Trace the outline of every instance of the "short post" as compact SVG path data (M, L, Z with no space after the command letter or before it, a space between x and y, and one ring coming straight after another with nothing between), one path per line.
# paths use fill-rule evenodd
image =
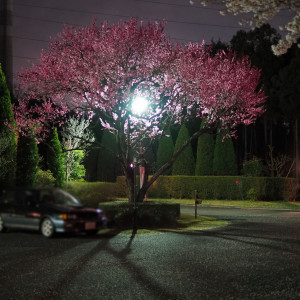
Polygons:
M134 160L133 164L134 182L134 191L133 214L133 233L135 234L137 230L137 201L136 196L137 192L136 181L136 167L137 165L135 159Z
M198 198L198 194L196 189L194 192L195 206L195 220L197 217L197 206L199 203Z

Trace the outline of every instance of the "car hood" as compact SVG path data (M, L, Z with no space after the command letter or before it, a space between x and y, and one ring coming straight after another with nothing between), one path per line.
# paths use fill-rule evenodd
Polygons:
M96 213L97 211L96 209L87 207L85 206L70 206L54 204L45 204L44 203L43 208L53 212L62 213Z

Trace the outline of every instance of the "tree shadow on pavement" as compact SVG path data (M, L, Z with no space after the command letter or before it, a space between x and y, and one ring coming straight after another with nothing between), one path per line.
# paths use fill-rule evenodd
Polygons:
M70 288L75 280L87 267L88 263L101 253L107 253L112 255L116 260L120 262L123 269L128 273L130 277L134 278L135 282L141 285L144 291L145 291L155 299L185 299L184 296L177 293L175 294L167 290L154 278L149 275L144 268L139 266L128 257L132 252L132 245L134 242L136 231L133 231L131 236L129 238L127 243L123 249L117 250L112 246L110 244L110 238L106 238L102 239L90 250L73 263L71 266L64 270L64 275L57 280L57 283L51 286L51 291L65 291ZM71 273L73 277L69 277ZM106 235L105 237L110 237Z
M278 235L271 236L266 234L266 226L264 223L264 229L261 228L261 224L251 222L245 223L244 222L240 224L232 224L225 227L218 228L214 229L185 231L161 230L157 231L166 232L182 235L199 236L218 238L251 245L257 246L279 251L284 251L296 255L300 256L300 250L291 249L296 245L299 245L299 239L291 239L284 236L279 237ZM273 231L277 230L272 227ZM245 234L245 231L250 232Z

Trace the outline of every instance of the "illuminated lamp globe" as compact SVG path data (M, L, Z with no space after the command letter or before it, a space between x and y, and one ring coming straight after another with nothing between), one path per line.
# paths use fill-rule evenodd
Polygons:
M148 100L142 97L137 97L133 99L131 107L131 110L133 114L140 115L144 113L148 108L149 104Z

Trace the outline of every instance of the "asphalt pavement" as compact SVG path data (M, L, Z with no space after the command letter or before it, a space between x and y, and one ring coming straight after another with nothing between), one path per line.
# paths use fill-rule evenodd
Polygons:
M113 299L276 299L300 299L300 212L287 210L216 208L199 206L198 213L204 216L210 216L229 221L229 226L216 229L176 233L168 232L164 233L156 232L146 235L137 235L132 239L129 235L117 234L119 235L89 237L82 235L61 235L53 239L47 239L39 234L22 231L12 231L0 235L0 299ZM182 212L194 214L193 207L182 207Z

